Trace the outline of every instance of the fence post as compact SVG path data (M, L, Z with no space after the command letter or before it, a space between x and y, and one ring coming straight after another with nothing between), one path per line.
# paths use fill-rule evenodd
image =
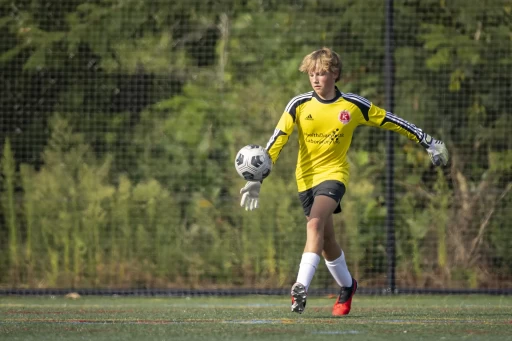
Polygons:
M386 205L387 209L386 226L387 241L386 245L387 261L387 268L388 290L391 294L395 292L395 275L396 259L395 238L394 215L394 133L388 130L386 133L387 164L386 171ZM393 11L393 0L386 0L385 39L385 85L386 107L391 113L394 109L394 62Z

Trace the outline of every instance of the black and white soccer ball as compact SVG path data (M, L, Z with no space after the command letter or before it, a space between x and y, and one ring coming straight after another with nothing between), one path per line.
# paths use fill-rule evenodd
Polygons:
M270 174L272 167L272 161L266 149L258 145L247 145L240 149L240 150L237 154L235 161L235 167L239 175L247 181L260 181L266 178Z

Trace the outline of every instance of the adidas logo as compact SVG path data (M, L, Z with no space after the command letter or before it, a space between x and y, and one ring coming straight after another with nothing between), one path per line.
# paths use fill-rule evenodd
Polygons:
M307 120L313 120L313 118L311 114L310 114L304 119Z

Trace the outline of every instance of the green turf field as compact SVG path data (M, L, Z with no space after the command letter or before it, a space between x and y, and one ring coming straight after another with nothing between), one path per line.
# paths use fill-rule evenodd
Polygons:
M299 315L289 312L289 299L285 297L263 296L239 297L143 298L107 297L84 297L74 300L58 297L0 297L0 340L138 340L259 340L366 340L483 340L512 340L512 296L405 296L385 297L355 296L351 314L341 318L332 318L329 311L334 299L310 296L305 314Z

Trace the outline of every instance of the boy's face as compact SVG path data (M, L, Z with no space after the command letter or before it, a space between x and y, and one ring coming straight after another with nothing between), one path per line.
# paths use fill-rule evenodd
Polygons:
M309 73L309 77L310 83L312 87L317 94L319 96L324 99L328 100L333 98L335 94L335 82L337 75L327 71L322 70L317 68L316 70L311 70Z

